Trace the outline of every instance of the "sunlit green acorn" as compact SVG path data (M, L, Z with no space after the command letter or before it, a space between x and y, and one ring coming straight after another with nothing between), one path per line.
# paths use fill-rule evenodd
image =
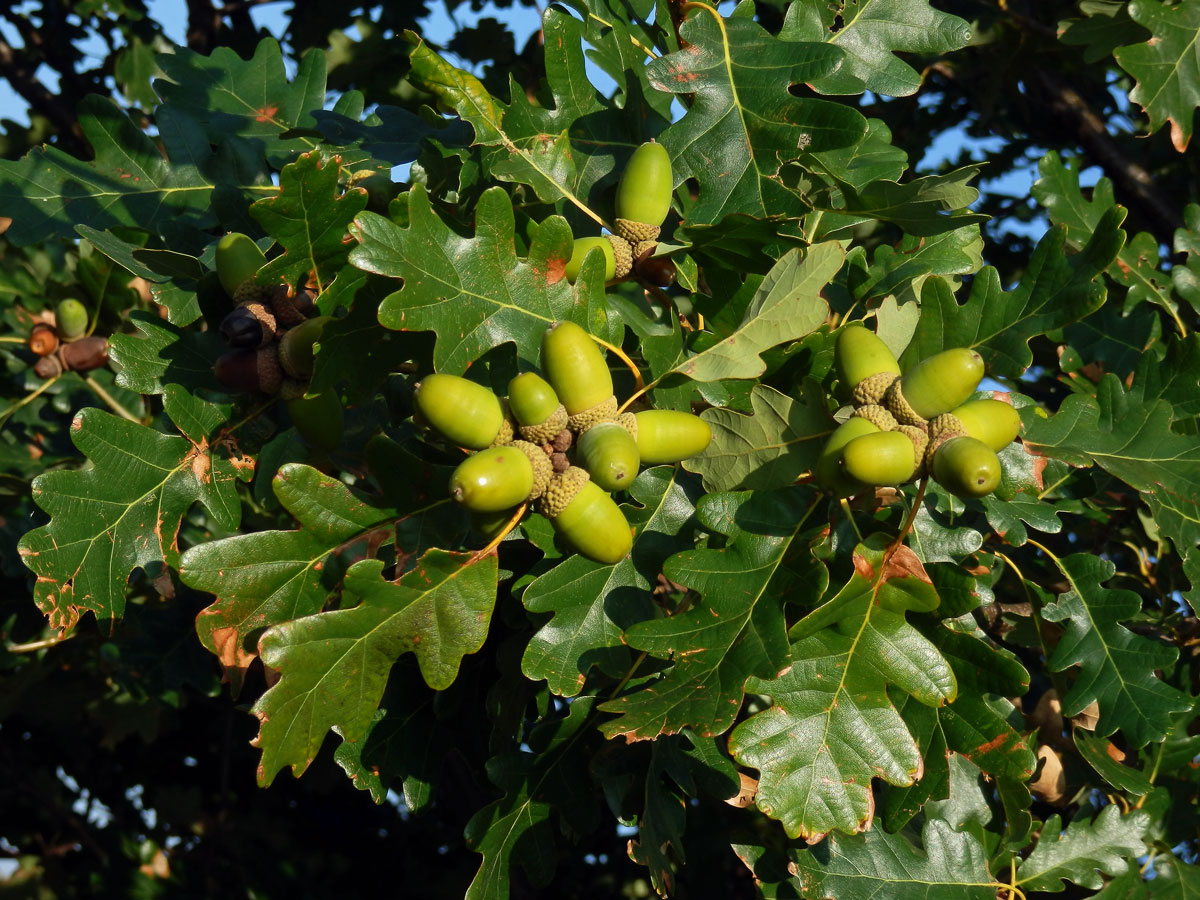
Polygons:
M950 493L966 498L977 498L991 493L999 485L1002 475L1001 464L994 450L982 441L968 435L948 439L936 448L932 460L932 474L935 480Z
M87 308L78 299L65 299L57 304L55 315L56 326L61 337L67 340L72 340L81 336L87 331L89 316Z
M871 376L883 373L900 375L900 366L886 343L873 332L859 323L851 323L840 329L835 343L834 366L841 388L848 397L858 384Z
M414 405L425 422L451 442L468 449L481 450L491 445L500 431L505 418L499 398L488 389L465 378L447 374L434 374L426 377L417 385L414 397Z
M592 481L604 490L612 492L627 490L636 477L640 462L638 443L626 428L615 422L600 422L583 432L576 444L578 460L588 472Z
M846 476L867 485L882 486L898 485L911 479L917 468L917 459L913 442L906 434L896 431L866 434L852 439L842 448L842 461L843 471Z
M281 365L288 374L296 378L309 378L313 373L315 361L314 344L319 340L326 325L334 319L330 316L318 316L304 321L285 332L280 339L278 348Z
M576 238L573 245L572 254L565 267L565 276L569 282L574 283L578 276L581 267L588 253L595 248L600 249L605 259L605 273L604 277L606 281L614 278L616 274L616 261L612 244L606 237L598 236Z
M266 262L265 256L254 241L245 234L233 232L222 237L218 242L215 252L215 263L218 277L228 297L235 298L240 287L249 281Z
M586 470L574 465L552 477L539 504L539 511L550 520L556 531L583 555L595 561L606 564L614 564L626 556L632 548L632 532L624 515L611 496L591 481Z
M542 367L547 379L569 415L580 414L606 401L613 396L613 383L606 361L597 344L583 328L569 320L552 324L546 331L543 337L541 352Z
M813 471L814 477L818 485L840 497L856 493L866 488L863 483L848 477L842 467L842 449L851 441L861 436L879 433L880 429L868 419L859 417L852 417L834 430L821 452Z
M1009 403L991 398L983 398L969 401L951 410L951 414L961 422L966 434L983 442L996 452L1003 449L1017 437L1021 425L1018 411Z
M312 446L327 452L333 450L341 441L344 430L344 413L342 404L336 392L332 390L324 390L312 396L300 396L286 400L286 407L293 424L303 439Z
M534 486L534 471L525 453L511 445L489 449L470 455L452 473L450 481L450 494L454 500L473 512L497 512L515 507L527 499Z
M968 348L951 348L920 361L894 384L885 397L885 403L896 418L904 424L924 425L924 421L951 410L964 403L976 389L984 374L985 369L982 357L975 351Z
M536 444L550 443L566 428L568 417L565 409L551 385L535 373L528 372L517 375L508 384L508 406L523 438Z
M617 192L615 208L617 232L633 244L658 238L659 229L670 210L673 182L670 157L663 145L650 141L639 146L632 155L622 175Z
M670 410L645 410L635 414L637 447L643 464L650 465L675 463L695 456L703 452L711 442L712 434L710 426L703 419L689 412Z

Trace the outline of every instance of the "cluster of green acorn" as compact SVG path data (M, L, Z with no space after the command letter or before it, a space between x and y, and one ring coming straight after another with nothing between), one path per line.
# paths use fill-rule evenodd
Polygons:
M327 452L337 446L343 434L343 408L335 391L328 390L309 396L310 383L314 368L314 347L332 316L317 315L312 291L306 287L298 290L287 284L260 286L254 278L267 259L252 238L237 232L222 236L215 251L216 272L224 290L236 306L220 323L220 331L231 349L216 360L214 374L221 383L232 390L281 395L296 429L309 444Z
M673 182L670 158L665 148L653 140L641 145L634 151L618 185L615 206L615 233L576 238L564 272L568 280L573 284L589 251L599 248L605 259L605 280L622 279L632 272L651 284L666 287L674 282L676 274L674 263L668 258L655 256L662 224L670 211Z
M83 303L73 297L59 301L54 310L53 321L41 321L34 323L27 341L28 349L39 358L33 367L36 374L44 378L56 377L66 371L88 371L104 365L108 357L108 342L106 337L88 335L89 314Z
M604 356L588 333L570 321L554 322L544 333L541 350L542 376L530 370L510 380L506 402L484 387L461 376L430 374L415 386L416 418L454 444L474 452L455 469L450 480L451 497L473 513L482 532L498 531L521 504L536 502L538 510L573 547L592 560L613 565L632 549L632 529L610 494L630 487L640 466L680 462L703 451L711 439L711 429L702 419L688 412L653 410L619 414L611 376Z
M855 405L851 416L834 431L822 451L813 473L818 484L839 496L847 496L872 486L894 486L929 474L949 492L963 498L980 498L995 490L1003 474L997 453L1017 437L1021 423L1013 405L994 399L970 399L984 375L984 362L978 353L967 348L951 348L924 359L904 373L886 344L874 333L856 322L841 329L835 344L834 365L840 383Z

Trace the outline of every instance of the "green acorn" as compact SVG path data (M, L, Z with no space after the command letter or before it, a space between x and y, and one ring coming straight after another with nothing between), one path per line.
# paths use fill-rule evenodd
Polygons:
M584 260L591 250L598 248L602 251L605 259L605 272L604 279L608 281L616 277L616 261L613 244L604 237L592 237L575 238L573 246L572 254L565 267L565 276L572 285L576 280Z
M534 470L527 455L519 448L510 445L488 449L468 456L452 473L450 481L450 494L454 500L473 512L488 513L511 509L527 499L534 487Z
M312 376L315 362L314 346L319 340L325 326L334 319L330 316L321 316L307 319L285 332L280 339L278 348L281 365L288 374L296 378L305 379Z
M707 422L692 413L672 410L645 410L635 414L637 447L643 464L651 465L676 463L702 453L711 442L712 432Z
M303 439L311 445L326 452L332 451L341 441L344 430L344 412L340 399L334 390L325 390L311 397L301 395L287 400L286 407L293 424Z
M881 432L855 437L842 448L842 464L844 475L866 485L885 486L897 485L910 480L917 470L917 459L913 442L908 435L897 431Z
M601 422L592 426L581 434L576 445L578 458L583 467L588 471L592 481L605 491L613 492L627 490L637 475L640 462L638 444L628 430L617 422Z
M596 343L584 329L569 320L552 324L544 333L541 351L542 367L547 379L572 420L569 425L573 430L580 431L597 421L609 420L615 417L616 406L611 375L604 357Z
M900 376L900 367L891 351L884 341L860 323L852 323L840 329L835 343L834 356L834 366L841 389L849 396L859 384L870 377L885 374L893 376Z
M963 498L978 498L991 493L999 485L1002 475L1001 464L994 450L978 439L966 435L949 439L939 445L933 454L931 467L934 479L949 492Z
M61 337L66 340L73 340L84 335L87 330L89 319L88 309L78 299L65 299L57 304L55 315L56 326Z
M237 299L238 289L250 282L255 274L266 262L265 256L254 241L244 234L233 232L222 237L218 242L215 252L215 263L218 277L227 295L231 298Z
M950 348L921 361L890 387L884 401L896 419L905 424L923 425L933 417L949 411L964 403L975 390L984 374L984 365L981 355L968 348Z
M991 398L983 398L969 401L953 409L950 414L957 418L964 432L968 435L982 441L995 451L1003 449L1017 437L1021 425L1018 411L1009 403Z
M518 430L524 439L538 445L552 442L566 427L568 416L551 385L535 373L527 372L514 377L508 385L508 402L509 410L519 426Z
M417 385L414 396L415 409L427 423L451 442L468 449L481 450L490 446L501 430L505 417L500 401L490 390L465 378L446 374L434 374L426 377Z
M554 475L539 503L539 511L550 520L556 531L560 534L583 555L594 561L606 564L614 564L626 556L632 548L632 534L627 521L613 498L591 481L586 470L571 465L565 472Z
M851 441L861 436L879 433L880 429L868 419L859 417L852 417L835 429L823 448L813 469L814 479L818 485L840 497L856 493L867 487L863 483L847 476L842 466L842 449Z
M670 158L664 146L651 140L639 146L631 156L618 186L615 209L617 233L633 244L657 238L662 224L670 210L673 181Z

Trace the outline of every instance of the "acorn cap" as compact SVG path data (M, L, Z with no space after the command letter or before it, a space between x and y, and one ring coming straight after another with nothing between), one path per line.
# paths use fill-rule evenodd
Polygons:
M267 291L267 301L279 322L286 327L294 327L302 322L316 311L313 293L308 287L295 292L288 284L281 284L273 287Z
M232 299L238 305L254 302L260 303L265 302L268 296L268 289L262 287L256 284L251 280L247 280L237 287L234 292Z
M612 246L615 259L615 278L623 278L631 272L634 256L630 242L620 235L610 234L605 236Z
M955 436L966 435L967 431L962 421L952 413L943 413L930 420L928 429L931 439L937 440L946 435Z
M882 431L888 431L895 430L899 424L895 418L887 408L877 404L868 404L855 409L852 416L866 419Z
M615 232L626 240L633 246L643 241L656 241L662 229L658 226L617 217L615 221Z
M635 414L630 412L624 412L616 417L616 422L628 431L632 437L636 440L638 433L638 421Z
M568 418L567 427L578 434L592 425L604 421L611 421L616 418L618 405L615 395Z
M900 424L917 426L923 428L928 427L928 421L917 413L908 402L904 396L901 386L901 379L896 378L887 389L883 399L883 403Z
M923 475L926 456L926 450L930 442L928 433L925 428L911 425L898 425L894 430L906 435L912 441L914 450L914 458L916 462L916 467L913 478Z
M534 477L533 486L527 500L531 501L536 500L543 495L554 472L550 457L538 446L527 441L514 440L512 446L522 451L529 460L532 468Z
M490 446L497 447L519 442L513 441L517 433L515 424L506 410L498 432Z
M568 417L565 407L560 403L555 410L544 422L533 425L521 425L518 430L524 440L537 444L542 444L552 442L558 434L566 428Z
M852 392L852 399L856 406L876 405L882 402L887 390L893 382L898 381L899 376L889 372L880 372L865 378L856 385Z
M302 398L309 390L311 383L310 379L303 379L290 376L285 374L280 389L280 396L285 402Z
M584 484L591 480L587 470L576 466L569 466L566 470L551 477L539 501L538 511L548 518L553 519L569 505Z
M652 255L658 244L658 240L643 240L634 245L633 250L633 258L638 261L645 256Z

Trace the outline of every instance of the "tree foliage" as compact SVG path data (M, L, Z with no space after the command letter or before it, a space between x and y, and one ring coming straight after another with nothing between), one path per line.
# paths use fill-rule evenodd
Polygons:
M0 557L6 589L0 621L0 882L16 896L515 897L709 896L834 898L1179 897L1198 886L1197 610L1200 579L1200 169L1191 139L1200 83L1200 0L1041 4L907 0L679 3L674 0L571 0L547 6L532 37L452 0L453 31L428 33L428 4L340 8L296 0L276 37L255 26L247 4L189 3L188 47L172 46L140 2L35 4L5 14L0 73L31 109L28 127L6 120L0 174L3 397L0 413ZM465 452L426 427L413 391L431 373L463 376L502 397L515 374L538 369L548 325L575 322L603 348L621 407L694 411L713 433L707 449L681 463L647 466L616 500L633 536L632 551L610 564L580 554L535 510L484 523L452 501L446 484ZM964 500L927 477L838 497L815 471L850 402L834 361L838 330L863 320L906 368L949 348L971 348L987 366L982 394L1011 402L1022 422L993 493ZM249 235L266 259L246 284L282 332L285 306L323 321L308 382L251 364L234 382L223 359L233 303L217 276L217 242L232 231ZM574 239L616 228L615 191L635 147L656 140L672 160L671 209L653 253L610 280L596 251L567 279ZM108 359L83 365L65 342L49 375L26 340L65 297L83 299ZM334 398L342 416L310 427L304 394ZM56 94L33 74L43 61L61 80Z

